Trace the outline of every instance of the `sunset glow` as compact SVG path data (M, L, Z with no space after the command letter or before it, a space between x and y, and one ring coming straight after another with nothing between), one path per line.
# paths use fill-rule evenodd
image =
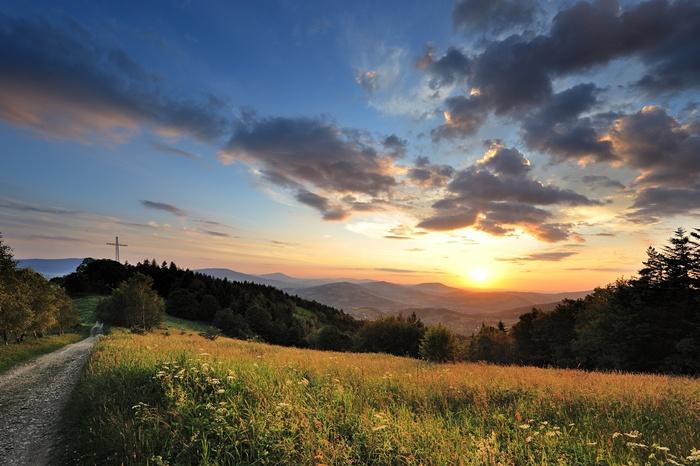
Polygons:
M364 4L332 8L322 1L297 8L279 4L280 15L266 25L254 4L223 3L214 8L190 5L161 9L148 5L140 18L159 17L163 23L156 37L140 32L151 29L117 7L62 10L53 3L17 2L2 7L0 34L6 46L0 77L0 133L4 145L0 175L0 230L21 258L113 257L108 242L118 235L128 244L121 257L133 263L145 258L175 262L189 268L222 267L253 274L280 272L301 277L386 280L397 283L442 282L450 286L555 291L590 289L636 273L648 245L661 243L675 227L697 224L700 175L697 146L699 114L696 73L678 71L682 81L663 74L687 62L656 54L657 50L683 50L670 27L658 36L613 53L600 43L596 56L581 55L562 31L580 31L579 18L604 18L612 25L643 12L634 1L608 10L599 2L581 4L588 14L558 2L546 3L537 22L500 25L492 31L466 17L457 20L450 2L401 8ZM107 35L99 15L108 15L120 28ZM47 27L51 30L52 47L43 47ZM538 58L521 63L521 56Z
M477 286L482 286L487 285L490 278L490 272L486 268L480 267L474 267L469 272L469 278L472 283Z

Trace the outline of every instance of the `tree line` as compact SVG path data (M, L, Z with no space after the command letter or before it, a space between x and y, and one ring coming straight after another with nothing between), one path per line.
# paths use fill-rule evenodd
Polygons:
M111 260L87 258L83 261L74 273L52 280L64 286L70 293L112 294L100 303L96 313L99 320L108 324L126 327L139 331L147 331L159 326L164 314L208 323L227 336L248 339L256 339L275 344L340 351L381 352L404 356L419 357L437 361L449 360L454 336L441 326L433 327L426 326L415 316L393 316L370 322L360 321L340 310L286 293L273 287L247 282L235 282L180 268L172 262L157 264L155 260L145 260L134 265L122 264Z
M11 248L5 244L0 234L0 337L5 345L11 342L21 343L27 336L39 338L51 333L61 333L79 325L79 318L72 301L62 288L56 284L48 281L41 275L28 269L22 269L18 268Z
M700 374L700 229L689 233L680 228L661 250L650 248L637 278L625 279L595 290L585 298L564 301L548 313L536 308L526 313L508 330L501 322L497 327L483 325L477 333L469 337L455 335L443 326L427 326L414 315L385 317L374 321L359 321L337 309L291 295L269 286L228 281L177 267L174 263L158 265L154 260L146 260L133 266L108 260L86 259L74 273L56 280L70 292L113 293L113 298L105 302L98 311L103 320L118 325L147 328L156 326L164 312L182 318L208 322L226 335L241 338L253 338L276 344L342 351L381 352L438 361L467 360L555 367L691 374ZM129 305L127 295L136 293L145 297L137 302L148 305Z
M595 289L589 296L575 300L565 300L549 313L536 309L522 315L510 330L485 326L471 338L469 355L471 359L507 363L574 368L687 374L700 374L700 230L696 229L689 234L680 227L661 250L651 247L646 251L647 258L636 278L621 279L605 287Z

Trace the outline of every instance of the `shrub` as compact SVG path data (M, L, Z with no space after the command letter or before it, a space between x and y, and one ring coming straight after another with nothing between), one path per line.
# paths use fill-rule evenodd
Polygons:
M101 301L97 308L96 313L98 320L114 325L148 330L159 325L162 320L164 309L164 302L152 288L152 279L144 275L137 273L117 288L108 299Z
M448 329L441 325L429 327L426 331L420 344L419 351L421 357L429 361L436 362L443 362L455 359L456 351L456 343L454 335Z

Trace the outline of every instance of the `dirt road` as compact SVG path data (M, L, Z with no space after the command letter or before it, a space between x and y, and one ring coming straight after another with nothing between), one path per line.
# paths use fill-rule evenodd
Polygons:
M48 460L48 452L55 438L55 432L61 411L73 388L96 340L96 335L90 337L51 353L42 356L33 361L11 370L0 377L0 465L45 465Z

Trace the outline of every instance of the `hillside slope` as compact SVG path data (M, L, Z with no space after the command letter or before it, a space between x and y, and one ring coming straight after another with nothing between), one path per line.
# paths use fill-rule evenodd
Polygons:
M303 464L446 465L480 465L490 458L491 464L667 464L672 455L683 463L700 444L700 380L646 375L589 373L580 371L497 366L469 363L435 365L416 360L383 355L322 352L281 347L224 338L211 341L195 335L134 334L118 331L99 341L69 407L70 418L64 428L61 464L143 464L157 457L161 464L240 464L295 465ZM653 444L656 461L648 460Z

